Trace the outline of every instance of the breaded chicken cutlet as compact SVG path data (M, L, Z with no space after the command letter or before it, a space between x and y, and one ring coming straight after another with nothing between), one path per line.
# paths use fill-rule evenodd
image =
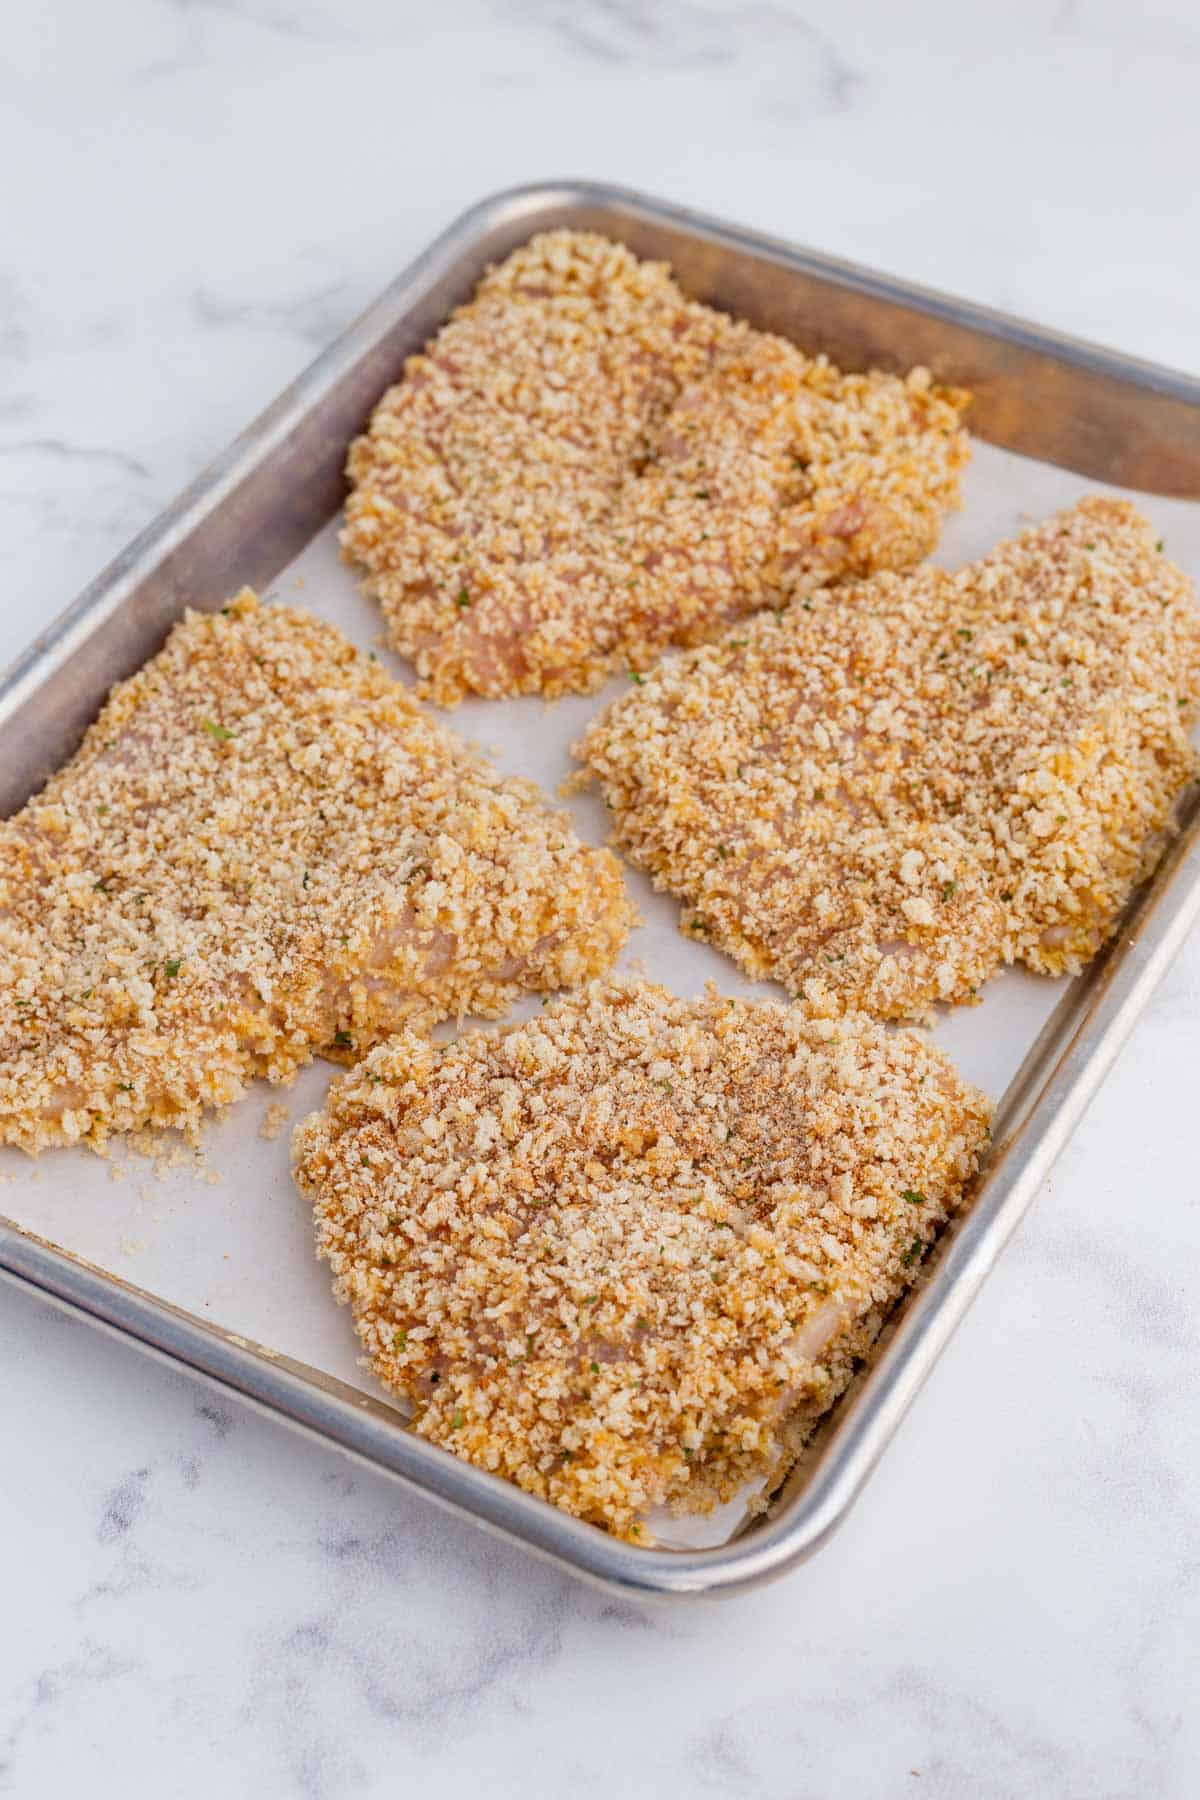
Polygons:
M420 1434L577 1515L646 1542L645 1513L656 1504L703 1512L750 1480L778 1481L814 1422L839 1393L975 1170L987 1136L988 1103L925 1041L854 1016L829 1021L798 1005L676 998L658 985L614 980L563 998L527 1024L465 1034L447 1046L401 1032L334 1085L324 1110L301 1123L292 1140L296 1181L315 1207L317 1239L377 1376L410 1404Z
M351 447L343 549L367 571L366 588L381 603L393 646L415 661L425 695L449 706L469 692L490 696L594 690L616 667L649 665L666 645L702 642L735 617L815 583L913 564L934 547L968 450L959 419L967 396L933 386L926 373L851 375L685 297L662 264L644 262L602 236L562 231L539 235L493 270L378 405L367 433Z
M1130 893L1155 860L1177 799L1198 768L1187 730L1200 704L1200 612L1189 580L1163 555L1148 524L1129 503L1091 497L955 573L929 567L812 597L778 616L767 613L701 650L668 660L591 724L576 750L601 785L621 845L661 886L686 901L684 929L730 953L752 977L776 979L814 1003L856 1007L886 1018L916 1017L936 1001L967 1001L1002 962L1019 961L1049 974L1077 970L1109 936Z
M451 1014L500 1012L518 990L576 983L609 968L632 917L613 856L584 846L529 783L506 779L421 710L402 687L324 622L244 594L219 614L190 614L141 672L117 686L71 762L0 831L0 1140L32 1150L156 1125L194 1128L203 1108L232 1102L255 1074L285 1081L318 1050L349 1061L402 1022L423 1028Z

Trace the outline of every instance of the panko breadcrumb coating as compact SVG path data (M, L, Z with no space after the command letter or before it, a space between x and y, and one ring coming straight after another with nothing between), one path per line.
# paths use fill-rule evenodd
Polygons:
M967 396L932 385L927 373L843 375L827 362L684 297L664 265L644 262L602 236L561 231L538 236L495 268L378 405L368 432L351 446L344 551L367 570L366 588L382 605L394 646L415 661L425 694L448 706L465 696L592 691L617 665L647 666L667 644L698 643L732 618L820 581L909 566L933 548L968 451L959 420Z
M281 1082L319 1050L349 1061L402 1022L423 1028L450 1014L500 1012L518 990L580 982L610 966L632 917L612 854L584 847L530 784L503 777L420 709L404 689L324 622L243 594L220 614L188 614L153 660L114 691L71 762L0 831L0 1140L32 1150L153 1126L196 1127L203 1108L232 1102L255 1074Z
M711 646L667 661L591 724L576 750L599 780L621 844L659 885L686 900L684 929L729 952L752 977L776 979L814 1004L859 1007L886 1018L917 1017L934 1002L968 1001L1001 963L1019 960L1046 974L1077 970L1106 940L1133 888L1156 860L1177 799L1198 768L1186 729L1200 705L1200 614L1189 580L1162 554L1151 527L1128 502L1091 497L954 574L931 567L808 598L780 615L764 614Z
M988 1105L927 1042L854 1016L832 1021L793 1004L678 999L657 985L597 981L525 1023L440 1045L402 1031L334 1085L325 1108L300 1124L292 1141L296 1179L315 1207L318 1253L332 1265L337 1297L350 1305L373 1372L411 1404L420 1434L583 1518L644 1543L649 1507L706 1510L754 1477L777 1482L818 1416L834 1401L975 1169L987 1136Z

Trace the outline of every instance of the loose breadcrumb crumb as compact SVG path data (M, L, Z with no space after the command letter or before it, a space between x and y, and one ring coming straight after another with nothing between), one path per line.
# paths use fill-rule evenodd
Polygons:
M440 1045L403 1031L333 1086L325 1109L300 1123L292 1140L296 1180L315 1207L318 1253L329 1262L377 1376L412 1404L417 1431L581 1517L643 1542L648 1507L706 1510L754 1476L777 1482L809 1429L840 1391L975 1169L987 1136L988 1105L927 1042L853 1016L831 1022L798 1005L681 999L645 982L594 983L522 1024Z
M918 1016L934 1002L968 1002L1003 961L1054 974L1078 969L1109 936L1132 889L1156 860L1177 799L1198 768L1186 730L1200 703L1200 613L1188 579L1165 558L1150 526L1129 503L1091 497L954 574L930 567L805 599L780 616L762 615L713 646L669 660L592 722L576 749L610 806L617 840L665 888L688 903L682 929L729 952L752 977L774 978L815 1005L852 1005L889 1018Z
M592 691L619 665L647 666L666 645L710 638L727 620L816 583L914 563L935 545L943 514L955 504L968 443L959 421L967 396L932 384L927 373L843 375L826 361L684 297L664 264L644 262L603 236L563 231L538 236L494 269L379 404L367 433L351 446L344 551L367 570L366 590L380 600L395 648L415 660L424 693L449 706L466 694Z
M280 1102L268 1106L259 1127L259 1136L268 1141L274 1141L278 1139L289 1117L289 1108Z
M632 913L612 854L585 847L529 783L504 778L421 710L403 688L329 626L299 611L261 605L247 592L217 615L189 614L158 655L114 692L74 758L0 833L0 1140L34 1150L153 1127L196 1129L203 1109L229 1104L255 1074L283 1082L318 1051L348 1062L403 1021L424 1028L449 1015L501 1012L519 990L571 984L606 970L624 939Z

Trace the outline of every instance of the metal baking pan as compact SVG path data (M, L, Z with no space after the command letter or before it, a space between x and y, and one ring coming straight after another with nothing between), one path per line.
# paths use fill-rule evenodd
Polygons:
M599 229L672 264L683 286L698 297L827 353L843 366L907 368L918 361L976 393L970 424L983 441L1088 479L1185 501L1200 501L1200 382L621 189L567 181L500 193L468 211L28 649L0 684L0 808L15 810L72 751L110 686L153 654L185 605L215 607L243 582L266 590L340 509L345 449L385 387L492 263L537 230L563 225ZM711 1548L637 1548L581 1523L409 1433L393 1406L322 1370L211 1322L12 1222L0 1220L0 1275L334 1445L437 1501L596 1582L630 1595L731 1593L776 1576L815 1551L843 1517L1080 1117L1200 910L1200 794L1182 807L1178 835L1106 951L1062 995L999 1103L993 1153L968 1206L942 1238L870 1359L764 1514L744 1521L731 1540Z

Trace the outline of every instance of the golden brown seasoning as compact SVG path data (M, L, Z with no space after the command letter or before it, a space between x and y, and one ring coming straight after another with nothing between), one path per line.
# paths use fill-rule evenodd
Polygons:
M987 1105L924 1040L852 1016L831 1022L796 1004L748 1004L716 993L685 1001L644 982L597 983L552 1005L530 1022L440 1045L402 1031L334 1085L325 1109L301 1123L292 1141L297 1181L316 1209L317 1240L378 1377L413 1405L415 1428L429 1439L582 1517L644 1542L646 1510L659 1503L703 1511L751 1478L778 1479L814 1421L836 1397L974 1170L987 1135Z
M1001 963L1019 960L1047 974L1077 969L1107 938L1131 890L1155 859L1175 802L1198 766L1186 729L1200 705L1200 614L1189 581L1163 554L1152 529L1128 502L1090 498L954 574L932 567L810 597L778 616L765 613L708 647L666 661L592 723L577 748L611 808L616 838L659 885L688 903L682 928L729 952L752 977L773 977L817 1005L853 1005L885 1017L915 1017L935 1001L968 1001Z
M203 1108L230 1103L254 1074L285 1081L317 1051L349 1061L402 1022L421 1027L464 1011L498 1014L519 990L577 983L609 967L632 921L620 873L611 853L586 848L529 783L504 778L418 707L405 690L326 623L243 594L221 614L189 614L157 657L115 690L72 761L0 831L0 1140L31 1150L159 1125L195 1127Z
M927 376L851 375L683 296L664 265L640 261L622 246L590 233L555 232L538 236L493 270L377 407L368 433L351 448L344 550L367 570L366 589L380 600L394 646L415 661L426 694L449 706L471 691L487 695L594 690L615 667L648 665L668 643L698 643L731 618L821 581L910 565L933 548L968 451L959 420L966 396L934 386Z

